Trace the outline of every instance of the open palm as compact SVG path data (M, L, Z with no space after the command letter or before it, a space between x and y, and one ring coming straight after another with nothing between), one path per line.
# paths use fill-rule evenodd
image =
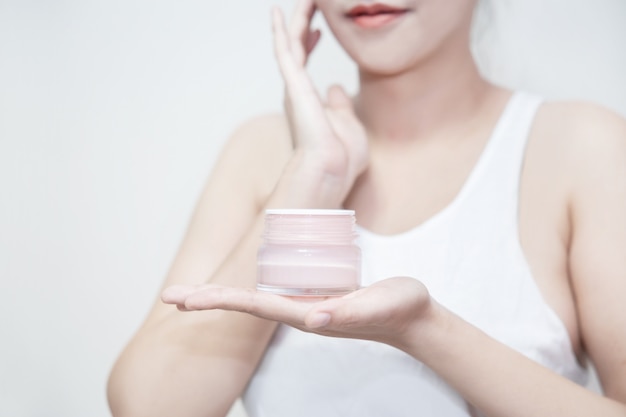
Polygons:
M265 319L281 322L304 331L313 332L329 336L375 340L396 346L402 345L408 329L424 315L431 304L428 292L422 283L412 278L398 277L384 280L341 297L314 298L306 297L289 297L258 291L248 288L235 288L209 284L200 286L175 286L167 288L162 295L162 299L165 303L177 305L179 309L185 311L219 309L243 312Z

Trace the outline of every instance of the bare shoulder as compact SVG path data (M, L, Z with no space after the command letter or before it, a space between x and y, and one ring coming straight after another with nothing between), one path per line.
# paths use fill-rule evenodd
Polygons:
M281 113L268 113L253 117L247 120L237 128L231 138L231 141L237 142L253 140L257 142L263 142L272 141L281 142L289 138L288 124L285 116Z
M221 156L216 165L218 170L220 165L228 165L233 167L232 171L236 171L238 177L245 183L253 183L256 190L261 196L270 192L280 175L292 152L291 140L287 121L285 115L278 113L273 113L256 116L246 121L236 128L225 144Z
M537 128L542 132L550 136L545 139L556 141L558 145L573 151L583 151L602 152L608 150L613 150L626 147L626 119L605 107L593 103L569 101L555 101L545 103L540 110L537 119Z
M553 161L555 167L565 170L569 177L579 185L594 179L616 175L618 170L623 173L626 162L626 119L606 108L592 103L568 101L545 102L538 114L535 126L535 134L541 142L541 147Z
M279 113L274 113L256 116L246 121L236 128L226 144L225 152L237 152L240 156L249 155L252 160L256 159L260 156L268 156L275 155L276 152L287 153L290 151L290 139L288 126L285 116Z

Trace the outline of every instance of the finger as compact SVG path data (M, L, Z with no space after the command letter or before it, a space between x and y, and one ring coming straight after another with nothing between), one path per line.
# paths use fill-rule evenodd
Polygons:
M295 6L289 28L289 33L297 38L304 35L307 31L316 9L315 4L313 0L300 0Z
M216 287L210 288L200 289L188 295L184 303L185 308L192 310L201 310L220 309L246 312L253 300L253 289Z
M179 285L175 285L165 288L161 294L161 299L164 303L169 304L175 304L180 305L184 304L186 298L193 293L206 286Z
M325 108L326 116L331 123L338 136L348 139L355 134L355 129L361 125L359 120L355 112L352 100L340 86L334 85L329 88L327 92L326 106Z
M272 11L272 25L274 37L274 50L278 65L288 90L293 90L296 85L300 82L302 77L299 74L301 66L297 64L292 51L290 39L288 38L283 15L280 9L275 7Z
M353 101L347 94L342 87L335 85L328 88L325 111L326 111L326 116L333 126L333 128L340 138L344 138L348 141L363 128L355 111Z
M273 43L276 56L279 58L284 55L290 54L291 50L290 41L287 36L285 27L284 18L281 10L277 7L272 7L272 19Z
M186 312L193 311L188 309L183 305L185 304L177 304L176 306L179 311L184 312Z
M288 32L292 47L292 51L297 62L302 66L306 62L308 38L310 34L310 28L311 21L316 9L315 5L313 0L300 0L294 9L293 15L289 25Z
M345 110L353 112L353 104L351 99L342 87L338 85L333 85L328 88L327 93L327 104L330 108L338 110Z
M319 96L312 82L305 71L303 66L297 63L293 55L291 48L291 44L286 31L284 19L282 13L279 8L274 8L272 16L274 39L274 49L279 68L285 84L287 95L293 101L297 101L311 105L314 99L316 104L319 103Z
M260 292L253 289L221 287L214 287L198 291L187 297L184 305L187 310L199 310L218 309L248 313L261 318L285 323L296 326L302 326L306 314L311 307L311 303L292 299L269 293Z
M326 301L315 306L310 310L305 317L304 322L307 327L311 329L318 330L325 328L334 328L338 326L348 326L355 321L354 311L349 301L344 298L339 298Z

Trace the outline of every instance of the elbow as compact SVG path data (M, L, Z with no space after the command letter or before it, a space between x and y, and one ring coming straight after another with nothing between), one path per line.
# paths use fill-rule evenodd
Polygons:
M132 404L132 390L128 390L124 383L124 379L122 375L122 370L118 361L110 373L106 388L106 392L107 400L112 417L120 417L141 416L144 415L136 410L137 404Z
M156 417L159 415L150 409L150 402L145 400L146 395L141 389L142 384L134 373L123 353L113 367L108 379L106 389L106 397L112 417Z

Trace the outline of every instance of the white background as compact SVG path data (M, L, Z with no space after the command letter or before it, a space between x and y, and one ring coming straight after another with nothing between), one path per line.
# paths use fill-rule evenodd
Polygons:
M0 417L69 416L108 416L104 387L112 363L151 305L182 235L195 200L224 141L235 127L254 114L280 110L282 89L271 51L269 10L272 3L291 9L292 0L219 1L215 0L0 0L0 298ZM489 16L476 50L485 73L498 82L537 91L551 97L585 98L602 103L626 115L626 3L622 0L591 0L512 1L500 0ZM311 73L320 88L339 81L352 92L356 86L351 65L326 31L323 42L311 61Z

